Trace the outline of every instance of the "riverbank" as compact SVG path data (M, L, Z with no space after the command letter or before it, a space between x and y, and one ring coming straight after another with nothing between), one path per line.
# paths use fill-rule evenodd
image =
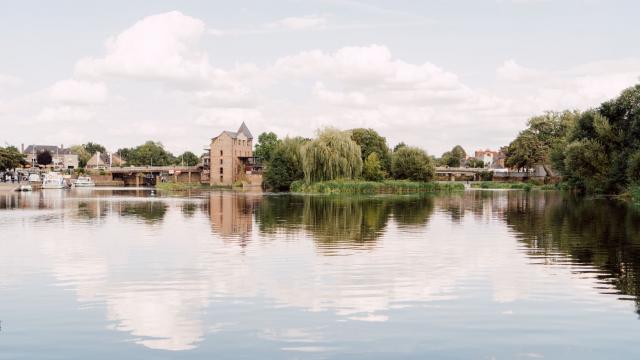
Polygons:
M464 191L464 184L460 183L419 182L400 180L388 180L379 182L365 181L345 181L336 180L307 184L302 181L296 181L291 184L290 192L307 193L334 193L357 194L403 194L420 193L443 192Z
M516 183L500 182L487 181L483 182L471 184L471 188L482 189L515 189L528 191L533 190L562 190L565 188L560 184L546 184L524 183L520 182Z
M199 189L208 189L212 188L212 187L198 183L182 183L166 182L155 184L155 188L162 191L181 191ZM226 188L231 188L229 187L223 187Z

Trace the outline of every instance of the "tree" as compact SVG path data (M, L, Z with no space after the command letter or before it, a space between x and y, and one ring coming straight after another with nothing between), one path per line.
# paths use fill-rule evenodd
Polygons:
M394 146L393 151L394 152L398 151L399 149L408 146L403 142L402 142L398 143L398 144Z
M460 145L456 145L451 149L453 150L443 153L442 157L438 160L438 164L441 166L456 167L460 167L466 158L466 153L464 149Z
M474 158L471 158L466 161L466 166L470 168L484 168L485 166L485 164L483 160Z
M351 139L350 133L341 131L334 128L327 128L317 132L317 138L304 145L302 149L303 168L306 183L329 180L340 179L353 179L357 178L361 175L362 169L361 149L359 145Z
M176 158L176 165L192 166L196 166L198 164L199 160L199 159L193 152L189 151L185 151L184 153L177 157Z
M127 153L126 162L131 165L141 165L166 166L175 164L175 157L169 152L164 149L163 145L159 142L148 141L145 143L132 149L128 149Z
M276 134L272 132L265 132L260 134L258 138L258 142L255 146L254 156L261 158L264 162L269 163L271 160L274 152L280 142Z
M284 191L289 190L290 186L293 181L300 180L304 178L303 166L301 150L303 145L306 141L302 137L289 138L287 137L279 143L272 155L271 161L266 168L264 175L263 184L267 189L278 191Z
M74 145L70 147L70 151L74 154L78 155L78 164L80 168L84 168L91 157L92 155L87 151L85 146L83 145Z
M36 157L37 163L40 165L46 166L52 163L52 156L50 152L46 150L43 151L38 153Z
M526 130L521 132L517 138L509 144L506 154L506 165L511 168L524 169L529 169L544 159L543 149L543 145L533 132Z
M383 169L379 158L376 152L372 152L365 160L363 166L363 175L364 179L371 181L380 181L384 179L385 173Z
M5 171L10 169L14 169L22 165L26 164L24 157L15 147L11 146L4 148L0 147L0 171Z
M428 156L424 150L414 147L405 146L395 151L392 157L392 174L395 179L407 179L417 181L430 181L434 177L435 169L432 158Z
M390 151L387 145L386 138L381 136L373 129L361 128L357 128L352 130L351 131L351 137L360 147L362 160L365 161L371 153L376 153L382 169L386 171L390 170Z
M92 156L97 152L104 153L108 152L107 151L105 147L101 145L96 143L89 142L83 145L87 152Z

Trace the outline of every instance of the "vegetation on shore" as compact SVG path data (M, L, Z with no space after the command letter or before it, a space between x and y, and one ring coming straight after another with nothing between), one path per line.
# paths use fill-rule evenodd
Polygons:
M632 193L632 189L640 185L640 84L623 91L617 98L602 103L599 107L582 112L575 111L551 112L530 119L528 125L507 148L507 166L518 168L531 168L535 165L552 165L555 170L559 172L567 186L575 190L589 193L611 194Z
M561 184L540 184L532 182L513 182L515 183L507 182L502 182L484 181L479 183L475 183L471 185L472 188L489 189L516 189L528 191L533 190L564 190L567 188Z
M163 182L155 184L156 189L163 191L180 191L198 189L209 189L210 187L209 185L205 185L198 183L190 183L168 182Z
M291 183L291 192L321 193L336 194L342 193L349 194L400 194L421 193L444 192L463 191L465 186L461 183L450 183L422 182L403 180L366 181L364 180L334 180L309 183L299 180Z
M435 174L435 166L433 158L420 148L400 145L390 151L385 139L372 129L355 129L348 131L342 131L332 128L318 130L316 139L286 138L281 141L272 133L264 133L259 138L259 142L256 146L266 163L263 185L269 190L284 191L368 193L397 193L437 191L442 186L430 184Z

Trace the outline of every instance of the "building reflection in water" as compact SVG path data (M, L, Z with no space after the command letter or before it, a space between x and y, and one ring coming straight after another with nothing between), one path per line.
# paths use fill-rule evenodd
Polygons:
M232 238L237 240L238 244L244 247L250 239L253 226L253 217L255 209L260 203L262 199L261 194L247 194L239 195L229 192L214 192L209 195L209 216L214 233L224 238L228 239Z

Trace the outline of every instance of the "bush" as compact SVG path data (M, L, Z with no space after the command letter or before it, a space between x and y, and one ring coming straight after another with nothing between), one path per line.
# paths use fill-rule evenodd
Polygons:
M374 181L381 181L385 176L380 160L377 153L373 152L365 159L363 167L363 176L365 180Z
M264 174L263 184L265 188L276 191L284 191L289 190L292 182L296 180L300 180L304 177L302 161L301 148L305 139L299 138L286 138L277 146L272 155L271 161L268 165Z
M429 181L433 179L435 172L435 167L432 158L428 156L424 150L418 148L405 146L400 148L392 154L392 174L395 179L405 179L417 181Z
M439 192L464 191L464 185L461 183L445 182L447 183L423 182L418 182L403 180L387 180L379 182L365 181L355 181L335 180L308 184L302 181L296 181L291 184L291 192L319 193L336 194L336 193L355 194L405 194L420 193Z

